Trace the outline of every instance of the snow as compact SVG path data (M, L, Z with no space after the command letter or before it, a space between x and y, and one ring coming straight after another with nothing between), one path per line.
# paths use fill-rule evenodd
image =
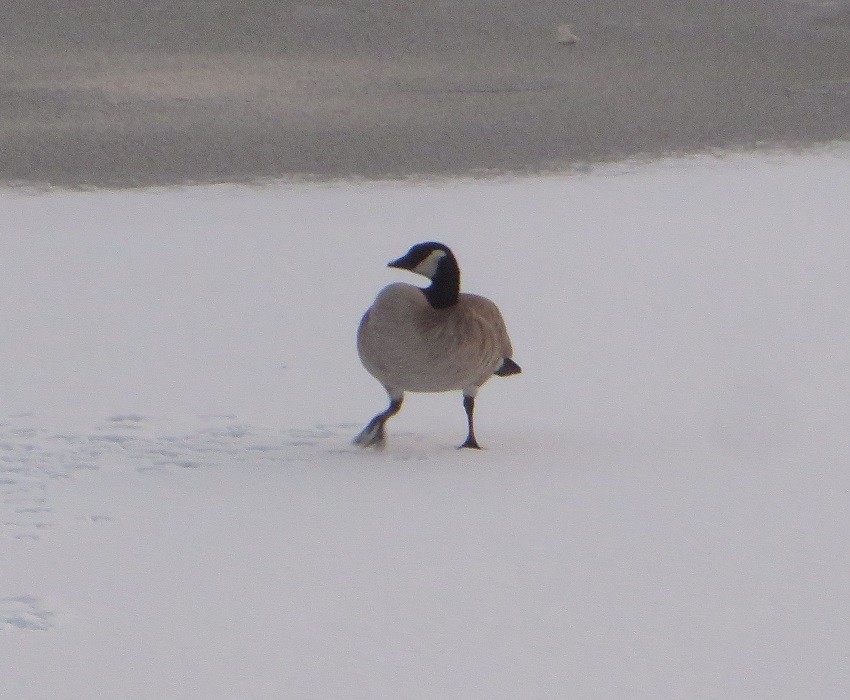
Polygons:
M0 684L0 696L13 698L484 697L838 697L850 694L850 439L850 328L849 147L837 145L803 153L736 154L618 165L572 176L401 183L299 183L108 192L0 192ZM415 242L435 239L451 244L462 266L465 288L496 300L505 316L523 375L491 381L478 395L476 428L485 451L457 451L466 424L459 394L412 395L390 425L386 452L355 450L349 440L387 402L383 391L359 364L354 347L355 324L381 285L410 277L384 266Z

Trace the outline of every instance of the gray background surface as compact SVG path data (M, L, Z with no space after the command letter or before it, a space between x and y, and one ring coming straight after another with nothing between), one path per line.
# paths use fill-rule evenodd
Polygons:
M850 0L640 0L477 0L330 0L298 3L275 0L89 0L85 2L0 0L0 179L75 186L115 186L234 181L294 175L390 177L555 169L631 156L767 143L802 144L850 136ZM559 23L571 23L581 42L572 47L555 41Z

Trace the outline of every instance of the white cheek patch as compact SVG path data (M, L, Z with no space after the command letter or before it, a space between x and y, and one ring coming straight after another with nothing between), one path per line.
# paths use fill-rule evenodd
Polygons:
M442 258L446 256L446 252L442 250L434 250L420 263L415 267L412 271L432 279L435 274L439 263Z

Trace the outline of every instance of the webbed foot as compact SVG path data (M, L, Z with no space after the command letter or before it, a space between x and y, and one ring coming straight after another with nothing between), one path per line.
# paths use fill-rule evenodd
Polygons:
M372 419L366 426L353 440L353 444L366 448L373 447L383 448L386 443L386 439L383 420Z

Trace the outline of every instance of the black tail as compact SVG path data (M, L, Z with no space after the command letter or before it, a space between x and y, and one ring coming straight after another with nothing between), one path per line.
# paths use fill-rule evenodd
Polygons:
M510 358L504 358L503 362L499 368L494 373L501 377L505 377L521 373L521 367Z

